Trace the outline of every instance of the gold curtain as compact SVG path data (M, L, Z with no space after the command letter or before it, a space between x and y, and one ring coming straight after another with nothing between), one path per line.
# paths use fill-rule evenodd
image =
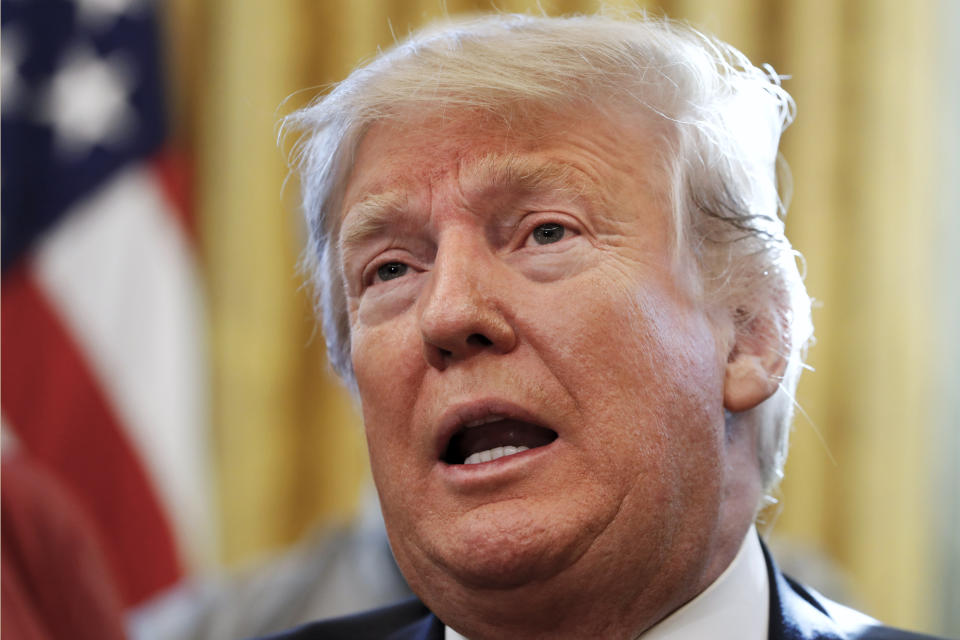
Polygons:
M799 118L785 138L784 152L794 171L795 195L788 225L794 244L808 257L808 288L819 303L814 315L818 339L797 399L804 412L797 421L778 514L770 514L776 534L820 548L848 573L860 606L891 623L930 630L934 612L929 452L932 275L926 249L932 235L930 184L934 78L932 2L904 3L892 0L667 0L639 5L690 22L740 47L754 62L768 62L793 77L785 83L799 104ZM360 427L350 399L328 372L310 302L295 268L303 233L295 214L296 184L283 185L288 171L276 143L276 120L397 38L443 12L490 10L490 0L333 0L209 1L173 0L168 9L176 141L195 157L197 205L210 310L214 421L223 561L232 565L291 542L313 523L349 518L368 475ZM602 3L586 0L498 0L497 7L506 11L592 12ZM605 7L637 6L627 2L605 2Z

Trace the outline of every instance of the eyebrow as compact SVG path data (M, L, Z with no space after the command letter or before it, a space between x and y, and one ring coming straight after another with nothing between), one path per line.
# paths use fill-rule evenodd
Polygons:
M341 256L352 247L362 244L367 240L380 234L394 221L396 217L407 205L407 198L401 192L391 192L371 194L351 206L344 216L345 223L341 228L338 241Z
M464 170L464 191L471 195L482 197L490 192L499 192L516 189L526 195L535 194L542 194L579 200L595 191L595 187L586 180L582 171L570 164L554 160L545 161L525 156L512 155L484 156Z
M468 201L482 201L497 193L518 191L525 196L540 194L579 201L596 194L597 188L585 176L583 171L570 164L558 161L545 161L513 154L505 155L488 155L465 165L460 170L462 190ZM380 193L373 193L351 206L344 216L345 224L341 227L338 242L341 255L381 234L401 217L408 206L406 194L400 191L387 191Z

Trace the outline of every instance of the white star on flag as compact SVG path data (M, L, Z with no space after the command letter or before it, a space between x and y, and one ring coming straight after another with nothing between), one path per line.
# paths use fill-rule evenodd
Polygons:
M53 77L46 96L45 113L55 133L57 150L65 157L74 159L88 152L94 145L115 146L123 142L136 125L136 115L127 98L132 90L131 75L118 55L106 60L87 49L75 49L64 57L65 62Z

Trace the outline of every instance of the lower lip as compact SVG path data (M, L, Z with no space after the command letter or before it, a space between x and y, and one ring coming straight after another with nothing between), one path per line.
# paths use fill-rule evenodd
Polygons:
M510 481L530 472L532 466L542 463L541 457L552 454L558 444L558 439L546 445L499 458L491 461L473 464L451 464L440 461L437 465L444 480L457 487L463 489L483 488L493 484L499 484Z

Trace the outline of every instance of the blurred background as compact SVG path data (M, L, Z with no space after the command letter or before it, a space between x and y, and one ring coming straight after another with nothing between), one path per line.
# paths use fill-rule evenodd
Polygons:
M240 637L291 623L300 617L362 609L402 593L379 530L360 423L352 401L328 370L310 296L296 267L303 240L294 182L276 140L278 120L420 25L446 13L509 11L559 14L629 7L688 21L740 48L754 63L772 63L798 104L798 117L782 143L795 180L787 233L806 259L817 339L798 393L799 406L784 483L760 523L786 567L826 592L891 624L960 638L960 254L960 44L960 3L955 0L683 0L639 2L576 0L210 0L2 1L3 213L2 343L4 612L21 610L8 603L8 584L38 600L23 610L43 622L75 585L110 583L103 614L137 637ZM40 542L69 547L66 520L101 549L102 564L66 577ZM67 516L60 499L77 507Z

